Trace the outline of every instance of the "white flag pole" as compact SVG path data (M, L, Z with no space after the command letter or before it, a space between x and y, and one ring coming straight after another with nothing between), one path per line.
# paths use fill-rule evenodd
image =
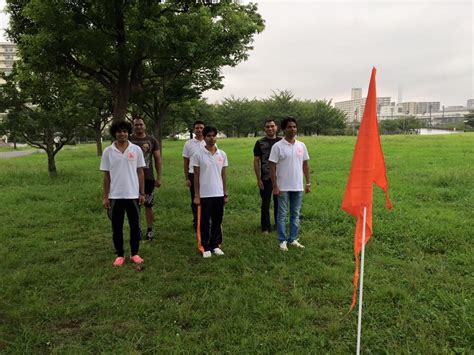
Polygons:
M364 207L363 218L362 242L361 251L361 262L360 271L359 294L358 320L357 343L357 347L356 354L359 355L360 353L361 338L362 322L362 315L363 293L363 286L364 270L365 250L365 246L366 224L366 219L367 207Z

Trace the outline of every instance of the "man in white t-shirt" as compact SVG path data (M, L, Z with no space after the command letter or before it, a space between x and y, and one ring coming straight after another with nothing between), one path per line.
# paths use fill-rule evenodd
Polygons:
M144 174L143 169L146 165L141 148L127 140L132 131L132 125L125 121L119 121L112 124L110 132L115 141L104 150L99 169L104 172L103 183L103 206L108 209L108 214L112 222L113 241L117 256L113 264L116 268L122 266L125 260L124 255L123 228L124 216L126 212L130 228L130 260L136 264L142 264L143 260L138 254L139 244L141 237L139 215L140 217L139 205L143 204L145 199L144 182Z
M193 127L194 134L194 138L188 140L185 144L183 148L183 161L184 173L186 184L189 187L191 199L191 207L193 215L193 226L196 230L197 222L197 207L194 203L194 197L195 193L194 186L194 170L192 164L190 164L190 160L194 154L202 149L205 145L204 138L202 132L205 126L204 122L199 120L194 122Z
M226 180L226 169L228 162L225 152L217 148L216 144L217 130L215 127L206 126L203 131L203 135L206 143L205 147L195 154L192 158L192 163L194 167L194 179L195 195L194 202L200 209L200 216L198 234L199 248L205 258L211 257L212 253L219 256L224 254L220 247L222 243L222 223L224 211L224 206L228 201L228 196Z
M288 251L287 244L296 247L305 248L298 240L299 218L303 195L303 191L309 194L311 186L308 161L309 157L307 149L304 143L296 140L297 128L297 123L295 119L291 117L287 117L281 123L281 127L284 133L284 138L273 145L269 157L273 194L278 196L277 229L277 235L281 250ZM289 235L287 240L286 226L286 222L289 207L290 218ZM303 174L307 184L303 187Z

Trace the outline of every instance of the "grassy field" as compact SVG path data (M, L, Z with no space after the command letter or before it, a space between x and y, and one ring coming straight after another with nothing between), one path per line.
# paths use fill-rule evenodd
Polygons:
M36 149L29 146L20 146L15 149L13 147L7 146L0 146L0 153L3 152L21 151L22 150L31 150Z
M188 192L184 185L181 160L182 142L165 142L163 187L156 192L157 241L142 244L140 254L145 260L145 269L139 272L129 263L117 270L111 266L114 258L109 221L101 205L101 173L93 144L62 152L57 157L58 177L52 180L47 174L45 156L39 154L0 161L0 353L152 353L156 352L217 353L355 353L357 311L347 315L352 293L354 220L340 209L355 141L353 137L302 137L309 149L313 191L304 197L300 239L307 249L279 252L275 233L265 237L259 233L259 198L252 168L252 150L255 139L227 139L217 143L229 156L230 200L224 216L224 256L204 260L198 253L192 229ZM381 137L387 165L393 211L385 211L383 194L377 189L374 195L374 235L367 247L362 348L365 353L470 353L474 351L473 267L474 193L474 133L448 136L399 136Z

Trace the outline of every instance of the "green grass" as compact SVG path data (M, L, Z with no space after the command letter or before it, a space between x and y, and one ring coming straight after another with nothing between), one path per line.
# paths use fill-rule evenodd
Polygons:
M259 198L252 168L252 150L255 139L221 139L218 144L228 154L230 200L224 215L224 256L204 260L199 256L191 226L188 190L184 186L181 155L183 142L165 142L163 186L156 192L157 242L142 244L140 253L146 261L144 271L138 271L130 264L114 270L110 224L101 205L101 173L93 144L62 152L57 155L58 177L51 180L46 171L46 156L39 154L1 161L0 178L0 352L5 353L170 353L353 353L355 349L357 312L347 315L352 293L354 220L340 209L355 141L353 137L302 138L309 148L313 191L303 199L301 238L307 249L279 252L275 235L263 236L259 233ZM367 247L362 348L365 353L473 353L473 315L474 133L461 135L422 137L410 136L382 137L388 173L393 211L385 211L383 194L376 188L374 195L374 235Z
M6 146L0 146L0 152L11 152L15 151L30 150L36 149L29 146L25 146L17 147L17 149L12 148L14 147Z

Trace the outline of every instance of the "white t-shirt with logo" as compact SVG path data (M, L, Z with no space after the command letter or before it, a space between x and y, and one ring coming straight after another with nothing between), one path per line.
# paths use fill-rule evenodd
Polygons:
M128 146L123 153L117 149L115 142L111 145L105 148L101 159L100 168L101 171L108 171L110 174L110 186L109 199L139 199L139 182L137 170L146 166L141 147L134 144L129 141Z
M201 150L205 145L205 141L203 140L200 141L195 138L191 139L189 139L185 144L183 148L183 151L182 156L191 160L192 156L197 152ZM192 174L194 170L193 166L190 162L188 172Z
M224 151L217 149L215 153L213 154L204 148L192 156L192 165L200 168L200 173L199 177L200 185L200 198L216 197L220 197L224 196L224 191L222 177L222 169L228 166L228 162L226 154Z
M304 191L303 182L303 169L302 171L303 161L309 160L309 155L306 147L304 143L297 140L292 144L285 139L281 139L280 141L274 144L270 152L269 161L276 163L276 168L277 184L280 191Z

